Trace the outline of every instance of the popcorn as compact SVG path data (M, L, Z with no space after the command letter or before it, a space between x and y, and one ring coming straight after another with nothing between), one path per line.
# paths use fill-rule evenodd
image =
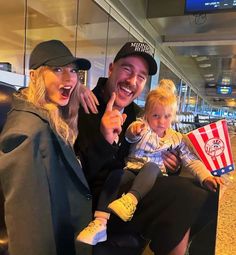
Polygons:
M220 176L224 174L234 170L235 168L233 161L231 146L228 131L227 124L227 120L219 120L219 121L204 126L192 131L187 134L188 139L190 140L196 152L209 171L215 176Z

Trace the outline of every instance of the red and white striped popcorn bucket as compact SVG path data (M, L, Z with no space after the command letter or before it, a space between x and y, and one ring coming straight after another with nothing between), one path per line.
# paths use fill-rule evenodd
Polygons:
M224 174L234 170L235 168L233 161L231 146L228 131L227 124L227 120L219 120L219 121L204 126L190 132L187 135L193 146L198 155L205 165L210 172L214 175L220 176Z

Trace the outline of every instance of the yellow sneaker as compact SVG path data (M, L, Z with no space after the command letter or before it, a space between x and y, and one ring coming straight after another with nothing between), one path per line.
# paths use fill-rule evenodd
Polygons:
M107 240L107 234L106 229L107 229L106 225L102 224L101 221L95 219L91 222L90 222L88 226L80 232L76 239L78 241L92 245L96 245L98 242L102 242Z
M129 221L131 220L136 209L136 205L130 196L126 194L127 195L122 195L122 197L114 201L108 205L108 208L119 217L124 221Z

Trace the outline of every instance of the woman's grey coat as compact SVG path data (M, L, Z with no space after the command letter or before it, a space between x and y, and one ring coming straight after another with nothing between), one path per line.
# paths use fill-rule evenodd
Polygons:
M9 240L9 250L11 255L17 255L21 254L28 255L71 255L75 254L86 255L92 254L89 246L74 242L77 233L86 226L91 219L91 197L88 185L83 173L81 166L74 153L71 147L64 142L53 130L50 126L45 112L40 111L31 104L19 98L14 98L13 108L9 114L6 124L0 136L0 179L5 201L5 218Z

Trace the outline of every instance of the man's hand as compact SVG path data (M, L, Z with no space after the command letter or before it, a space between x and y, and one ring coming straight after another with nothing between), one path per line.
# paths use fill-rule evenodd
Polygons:
M170 150L165 152L164 151L162 155L164 163L164 164L167 170L171 173L175 173L180 169L181 165L181 161L178 155L177 151L176 151L172 149L173 150Z
M90 112L95 114L98 113L97 106L99 103L96 97L92 91L85 86L81 84L80 83L79 93L79 97L80 103L84 109L85 113L89 114Z
M126 114L121 114L118 110L114 109L113 108L116 96L115 93L112 93L112 95L110 99L107 104L105 112L101 120L100 130L105 139L111 144L113 144L113 142L118 142L119 138L119 134L120 134L122 130L122 126L125 121L126 117Z

